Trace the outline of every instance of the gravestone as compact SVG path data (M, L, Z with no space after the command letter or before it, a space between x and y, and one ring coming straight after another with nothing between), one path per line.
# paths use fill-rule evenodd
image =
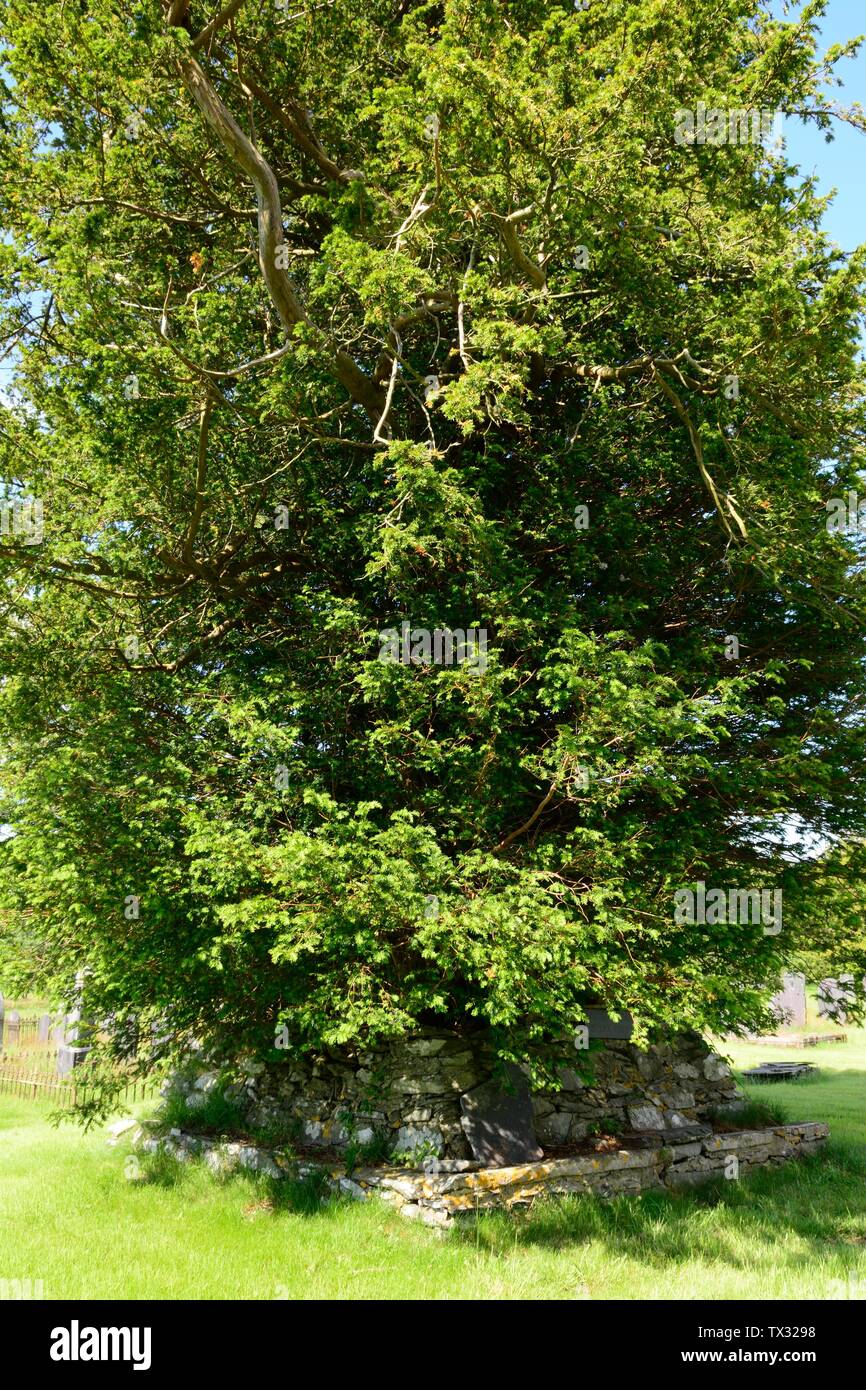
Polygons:
M66 1015L64 1029L64 1043L58 1048L56 1069L59 1076L65 1076L69 1074L87 1058L90 1048L83 1040L87 1033L87 1027L82 1020L83 997L85 972L80 970L76 975L75 988L75 1001L73 1009Z
M779 1027L799 1029L806 1027L806 983L804 974L796 972L785 972L782 977L782 989L775 994L770 1002L770 1008L779 1020Z
M18 1011L12 1010L6 1016L6 1044L11 1047L18 1045L20 1036L20 1015Z
M537 1161L544 1156L535 1136L533 1107L526 1077L518 1067L510 1063L507 1068L508 1090L494 1077L460 1096L462 1114L461 1124L475 1159L485 1167L501 1167Z
M587 1022L590 1039L599 1040L629 1040L633 1032L633 1019L628 1011L623 1011L617 1022L602 1008L586 1008Z
M851 974L842 974L838 979L826 978L820 981L817 994L817 1006L819 1015L835 1022L844 1024L847 1020L847 1008L855 1002L854 979Z
M42 1045L48 1045L51 1025L51 1019L49 1014L43 1014L38 1018L37 1033L37 1042Z

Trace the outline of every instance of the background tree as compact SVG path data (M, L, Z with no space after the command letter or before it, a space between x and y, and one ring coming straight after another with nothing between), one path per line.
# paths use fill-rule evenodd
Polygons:
M640 1030L759 1025L780 967L809 935L812 865L783 848L788 817L835 841L864 834L863 599L856 541L827 531L825 501L858 483L863 457L863 368L857 357L865 255L843 256L821 230L822 201L780 151L752 143L677 143L677 111L707 107L794 111L828 129L840 112L825 94L843 49L817 55L818 0L793 24L774 22L754 0L594 0L577 7L540 2L185 4L2 0L3 327L15 372L1 423L7 496L44 499L45 540L3 535L2 816L15 830L0 860L6 921L27 910L42 924L58 982L86 961L93 1008L173 1019L178 1045L194 1036L267 1051L281 1022L296 1049L346 1044L435 1022L490 1029L502 1056L548 1059L588 998L634 1012ZM700 879L715 886L783 888L784 928L675 922L673 892ZM487 669L380 662L381 633L406 621L415 629L484 627Z

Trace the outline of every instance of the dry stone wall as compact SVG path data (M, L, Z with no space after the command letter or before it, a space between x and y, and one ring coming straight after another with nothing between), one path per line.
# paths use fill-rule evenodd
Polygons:
M422 1170L389 1166L357 1168L350 1173L338 1166L306 1161L244 1143L221 1143L175 1131L163 1138L139 1138L143 1152L164 1151L183 1161L202 1158L216 1175L242 1169L271 1177L296 1179L319 1173L332 1193L363 1200L377 1195L405 1216L435 1227L447 1227L457 1219L495 1208L510 1210L530 1207L538 1198L590 1193L603 1198L656 1190L676 1191L724 1177L743 1177L759 1168L776 1165L817 1152L830 1134L827 1124L803 1123L717 1134L704 1124L671 1131L651 1131L615 1151L597 1152L508 1167L486 1168L467 1160L429 1160Z
M461 1098L489 1081L493 1061L483 1044L449 1033L433 1031L353 1055L331 1054L272 1066L250 1061L234 1091L252 1125L290 1124L298 1144L339 1150L382 1140L387 1152L428 1154L454 1160L472 1158L464 1127ZM686 1033L643 1051L627 1041L610 1040L575 1056L575 1064L561 1072L561 1088L532 1094L536 1133L542 1147L576 1143L595 1133L663 1132L700 1122L711 1112L735 1108L739 1094L727 1064L696 1035ZM215 1073L177 1078L174 1084L194 1098L217 1080Z

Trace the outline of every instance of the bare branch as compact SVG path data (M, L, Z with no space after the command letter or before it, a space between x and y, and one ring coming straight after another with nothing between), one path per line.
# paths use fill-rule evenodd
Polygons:
M744 539L747 533L744 524L726 495L724 506L714 481L705 465L702 445L699 434L685 405L677 393L654 365L652 374L688 431L692 447L698 467L724 529L730 540L735 540L726 512L732 516Z
M209 390L203 402L201 411L195 497L194 508L187 537L183 549L184 558L189 564L192 560L193 548L204 510L206 498L205 485L207 466L207 449L210 421L214 403L214 398Z
M278 252L284 245L279 189L272 168L241 129L218 95L195 58L185 54L178 59L178 67L184 83L208 123L233 159L254 185L257 195L260 264L267 288L282 323L290 333L299 324L311 325ZM378 422L384 405L384 396L379 386L359 368L350 355L335 345L319 330L314 329L322 345L331 353L331 371L354 400L363 406L371 421Z
M191 43L191 49L196 50L208 44L216 32L236 14L245 0L230 0L230 3L225 6Z
M292 114L287 113L254 78L246 71L241 80L246 93L256 98L265 108L292 136L296 142L316 163L329 179L346 184L363 177L356 171L342 169L328 157L321 144L311 131L305 113L297 103L292 103L293 110Z
M535 809L530 817L520 826L509 834L493 849L492 853L499 853L514 840L532 827L547 807L555 795L557 788L557 784L553 783L546 795Z
M543 288L546 284L546 276L543 269L525 253L518 238L516 228L519 223L528 219L534 208L530 205L504 217L494 213L505 246L518 269L538 288Z

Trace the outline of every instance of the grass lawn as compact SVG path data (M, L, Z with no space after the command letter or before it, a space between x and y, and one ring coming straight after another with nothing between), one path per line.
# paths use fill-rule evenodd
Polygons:
M43 1014L51 1012L50 1004L43 996L23 996L17 999L6 999L4 1007L7 1015L13 1011L17 1011L22 1020L38 1018Z
M822 1068L814 1080L752 1087L750 1093L782 1105L790 1119L830 1121L833 1145L825 1155L681 1197L651 1195L604 1204L584 1197L537 1205L528 1217L487 1216L471 1227L442 1237L395 1215L379 1204L338 1203L305 1212L250 1175L218 1183L198 1164L131 1182L124 1174L129 1148L106 1146L104 1132L85 1134L67 1124L55 1131L39 1105L0 1095L0 1279L42 1280L45 1298L342 1299L838 1299L860 1279L859 1296L866 1296L866 1031L849 1031L849 1044L793 1051L738 1046L731 1052L737 1066L802 1057Z

